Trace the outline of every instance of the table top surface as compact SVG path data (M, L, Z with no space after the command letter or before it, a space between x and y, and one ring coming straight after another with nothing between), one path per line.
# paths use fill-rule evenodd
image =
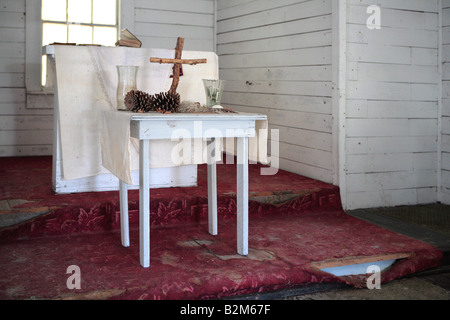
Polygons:
M267 116L263 114L249 113L240 112L232 113L176 113L164 114L157 112L139 113L135 113L128 111L119 111L132 114L130 120L132 121L159 121L163 120L170 121L180 120L191 121L219 120L219 121L242 120L267 120Z

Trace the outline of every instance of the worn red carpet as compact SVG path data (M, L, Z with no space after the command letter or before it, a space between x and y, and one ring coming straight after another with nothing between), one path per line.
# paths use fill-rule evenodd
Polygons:
M0 158L0 200L22 199L30 201L1 214L46 208L47 213L30 221L0 230L0 299L167 299L214 299L294 287L314 283L343 282L356 286L363 286L365 277L337 277L317 269L317 262L378 257L388 255L409 256L399 260L382 274L382 283L439 265L442 252L427 244L380 228L349 216L342 209L337 187L283 171L274 176L259 176L259 165L250 165L250 205L249 254L246 258L236 254L235 166L231 165L218 165L219 223L219 235L211 236L207 230L206 168L199 165L198 188L151 189L151 267L147 269L140 267L137 223L138 191L130 191L130 205L132 217L131 247L121 247L118 218L118 192L55 195L51 188L51 157L32 157L28 158ZM69 289L67 268L73 265L78 266L80 271L80 289Z

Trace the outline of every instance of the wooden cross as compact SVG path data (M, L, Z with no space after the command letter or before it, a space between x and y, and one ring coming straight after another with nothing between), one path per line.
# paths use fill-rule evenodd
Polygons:
M181 59L182 56L182 52L184 44L184 38L178 37L176 46L175 51L175 59L156 58L152 57L150 58L150 62L155 63L165 63L174 64L173 69L173 81L171 87L169 91L171 93L175 93L179 82L180 72L180 65L185 64L194 65L202 63L207 63L207 59Z

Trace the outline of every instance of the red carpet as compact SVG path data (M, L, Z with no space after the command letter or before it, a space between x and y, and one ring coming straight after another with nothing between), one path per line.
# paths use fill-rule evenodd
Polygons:
M442 252L427 244L380 228L349 216L341 209L338 188L327 184L283 171L274 176L259 176L259 165L250 165L250 203L249 256L243 257L236 254L235 232L235 169L233 165L218 165L219 223L219 235L214 237L207 233L207 220L206 167L199 166L199 186L190 188L151 189L151 267L147 269L140 267L137 223L138 191L130 191L130 204L132 219L131 248L121 247L118 220L118 192L91 193L67 195L55 195L51 189L51 157L32 157L27 158L0 158L0 200L23 199L33 201L12 209L17 212L46 207L50 213L20 225L0 230L0 299L58 298L103 299L211 299L282 289L312 283L343 282L356 286L364 285L364 277L336 277L316 269L313 262L354 257L369 257L392 254L411 254L410 258L400 260L381 275L384 282L439 265ZM69 275L65 271L72 265L79 266L81 273L81 289L69 290L66 284ZM296 195L293 199L281 202L288 195ZM260 199L265 199L270 203L262 203Z

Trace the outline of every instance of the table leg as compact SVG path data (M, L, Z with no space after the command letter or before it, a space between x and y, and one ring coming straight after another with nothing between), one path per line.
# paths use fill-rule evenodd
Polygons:
M128 185L119 179L119 188L120 210L120 215L121 237L121 242L124 247L130 247L129 232L129 219L128 196Z
M237 250L240 255L248 255L248 137L238 137L237 140Z
M215 138L210 138L212 139L208 142L207 155L207 168L208 202L208 215L209 233L212 235L218 235L217 216L217 182L216 159L216 143Z
M149 140L140 140L139 159L139 165L140 169L139 176L139 224L140 232L139 230L140 246L140 262L143 267L150 267L150 196L149 173Z

